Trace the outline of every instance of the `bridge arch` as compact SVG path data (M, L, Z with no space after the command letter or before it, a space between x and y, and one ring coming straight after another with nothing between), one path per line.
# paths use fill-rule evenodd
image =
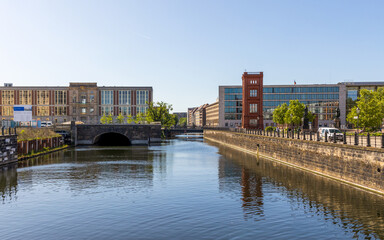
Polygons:
M93 142L93 144L103 146L127 146L131 145L131 142L129 138L123 134L122 133L114 132L104 132L94 137Z

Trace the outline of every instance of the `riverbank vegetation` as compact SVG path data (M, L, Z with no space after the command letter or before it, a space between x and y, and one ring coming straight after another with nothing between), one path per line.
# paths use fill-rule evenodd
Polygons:
M37 139L42 139L56 137L60 137L61 135L56 133L52 130L47 128L17 128L17 137L18 141L32 140Z

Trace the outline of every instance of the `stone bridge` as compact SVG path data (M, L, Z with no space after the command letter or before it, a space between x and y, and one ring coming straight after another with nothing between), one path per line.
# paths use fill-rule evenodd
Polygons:
M151 143L157 143L161 141L161 125L131 124L84 124L76 125L72 122L71 129L72 144L77 145L90 145L94 144L101 145L117 146L136 145L148 145Z

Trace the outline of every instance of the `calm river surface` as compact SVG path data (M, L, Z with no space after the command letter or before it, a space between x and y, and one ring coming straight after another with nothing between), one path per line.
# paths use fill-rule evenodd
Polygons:
M305 172L266 160L256 158L247 154L204 141L200 138L180 138L164 142L161 146L141 147L80 147L59 152L22 162L17 166L0 170L0 239L203 239L384 239L384 198Z

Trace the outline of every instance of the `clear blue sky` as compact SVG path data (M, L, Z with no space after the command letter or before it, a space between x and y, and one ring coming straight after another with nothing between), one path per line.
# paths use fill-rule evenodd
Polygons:
M295 79L297 84L318 83L335 83L347 80L359 81L384 80L384 1L320 0L291 1L287 0L245 1L175 0L171 1L161 0L114 1L54 0L38 1L0 0L0 82L12 82L16 86L44 85L67 86L69 82L87 81L97 82L99 86L107 85L154 86L154 101L163 101L173 104L175 111L186 111L188 107L214 102L218 96L218 85L240 85L243 71L264 71L264 84L292 84Z

